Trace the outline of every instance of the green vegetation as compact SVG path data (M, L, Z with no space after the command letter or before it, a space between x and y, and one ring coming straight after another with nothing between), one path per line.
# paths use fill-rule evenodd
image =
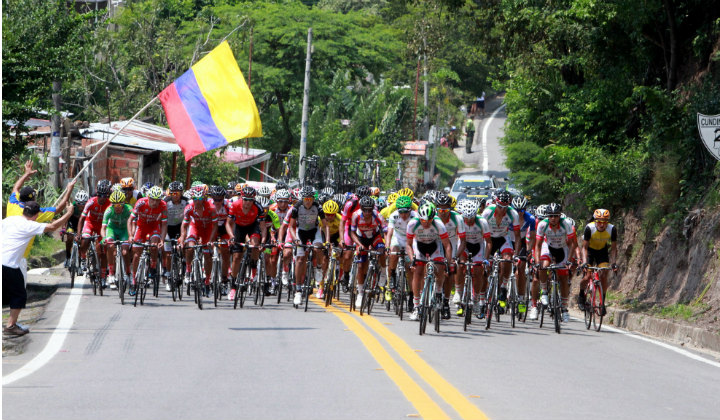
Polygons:
M450 185L450 184L458 170L464 166L451 149L443 147L438 148L436 166L440 175L438 179L437 185L441 186Z
M712 308L708 305L703 303L696 303L690 304L679 303L661 307L653 307L651 313L655 316L662 318L677 320L691 321Z
M49 257L61 250L65 249L65 244L59 240L49 235L44 234L42 235L38 235L35 240L32 248L29 255L30 258L35 257Z

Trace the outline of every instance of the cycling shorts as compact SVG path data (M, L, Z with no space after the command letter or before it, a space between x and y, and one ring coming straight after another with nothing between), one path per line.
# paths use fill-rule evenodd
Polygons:
M541 254L540 261L547 261L551 263L554 259L555 264L563 264L567 263L569 256L569 249L566 247L561 248L557 248L549 247L544 240L541 247ZM569 275L569 270L565 268L557 270L558 275L562 275L564 276Z
M235 243L232 244L231 249L232 253L238 253L243 252L244 247L237 243L244 243L249 240L246 238L257 238L258 240L261 238L260 227L258 223L253 223L253 224L246 226L235 225L234 231Z
M485 241L478 243L474 243L466 242L466 246L465 257L470 257L472 262L480 262L484 260L485 250Z
M188 229L188 235L184 243L187 244L191 242L206 244L211 241L212 228L208 228L203 230L199 230L194 224L189 224ZM211 252L209 248L207 249L203 249L203 252L207 253Z
M310 230L305 230L297 229L298 238L302 244L306 244L310 241L313 245L320 246L323 242L321 233L319 229L315 228ZM296 252L296 256L301 257L305 255L305 251L304 248L297 247ZM289 242L289 236L288 239Z
M171 239L178 239L181 233L181 224L176 225L167 225L167 232L165 240L166 241L164 245L164 251L168 252L172 251L171 245L169 241Z
M503 254L509 253L510 255L514 254L514 250L512 244L512 242L507 239L504 235L503 237L491 237L491 243L492 243L490 255L494 255L498 250Z
M394 231L392 236L391 241L390 247L393 248L394 247L405 248L405 247L407 243L407 236L404 234L397 234L399 233Z
M136 242L146 242L146 240L160 239L160 234L161 232L159 222L158 224L150 225L138 226L135 232L133 239ZM140 247L142 246L134 243L133 247Z
M416 261L422 265L426 260L426 255L429 255L429 258L434 261L444 261L444 252L443 247L438 245L438 241L434 241L429 243L425 243L416 241L413 241L413 249Z
M349 230L349 224L350 223L346 224L344 231L343 239L346 246L350 246L354 245L354 243L350 235Z
M377 250L385 247L384 241L382 235L379 234L371 238L363 237L359 237L361 243L364 247L373 249ZM367 262L367 252L360 252L357 258L360 263Z
M114 229L108 225L106 228L106 236L104 239L105 242L111 243L115 241L126 241L130 238L127 229Z
M609 267L609 249L610 248L606 247L600 250L596 250L588 247L588 262L591 266L604 267Z
M77 231L78 224L79 220L79 216L71 216L67 224L66 231L69 233L76 233Z
M82 235L83 238L86 238L92 235L100 235L101 229L101 223L95 224L93 224L90 220L86 218L86 219L83 226Z

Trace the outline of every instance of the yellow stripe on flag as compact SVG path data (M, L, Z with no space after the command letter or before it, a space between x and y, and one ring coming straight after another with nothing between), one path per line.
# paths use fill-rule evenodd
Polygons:
M193 72L201 91L207 102L212 117L219 131L229 142L248 137L262 137L262 127L255 101L226 40L217 47L194 65L192 67Z

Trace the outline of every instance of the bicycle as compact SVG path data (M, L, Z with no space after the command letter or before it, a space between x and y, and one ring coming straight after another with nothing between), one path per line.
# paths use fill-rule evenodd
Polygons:
M557 278L557 274L556 270L561 269L565 269L568 267L563 264L554 264L547 267L541 268L547 270L550 278L550 286L548 307L547 308L552 319L553 317L555 332L559 334L561 331L560 321L561 322L562 301L560 296L559 285ZM540 327L542 327L544 317L541 313L540 322Z
M301 287L302 296L302 300L304 303L304 311L307 312L310 294L312 294L312 290L315 280L313 261L313 254L315 246L309 242L305 245L298 244L296 247L305 249L307 259L306 266L306 272L304 281ZM299 305L294 305L295 309L299 308Z
M396 282L394 290L392 290L392 303L394 307L396 316L397 314L402 322L403 316L408 293L407 288L408 286L406 270L406 254L404 248L400 248L400 251L396 252L390 252L389 255L398 255L398 265L395 270L396 276Z
M329 158L327 160L328 163L323 172L323 176L324 184L327 187L337 188L337 176L336 172L335 163L338 159L336 153L331 153Z
M180 250L177 239L170 239L171 249L170 275L167 281L170 283L173 301L182 300L183 292L183 284L185 264L184 254Z
M440 329L439 326L442 301L441 293L436 293L435 288L435 266L436 262L430 260L429 255L426 255L426 272L424 285L421 293L419 311L419 321L420 319L419 334L421 335L425 334L428 321L433 322L435 331L439 333Z
M202 299L203 295L203 288L205 284L205 276L203 268L204 264L204 256L202 250L208 245L197 244L192 246L188 245L184 245L184 249L193 249L194 253L192 262L191 263L191 279L188 285L188 289L193 289L194 302L201 311L203 307Z
M124 305L124 295L126 284L125 278L126 272L125 260L122 254L122 246L128 245L131 243L128 241L116 241L112 243L108 243L107 246L113 246L116 248L115 257L115 268L117 288L120 300L122 305Z
M277 271L276 276L277 286L276 290L277 296L277 304L280 304L282 296L282 290L283 286L282 277L284 261L284 255L283 250L285 246L289 246L293 248L293 256L295 253L295 244L288 244L279 247L281 248L278 251L280 254L278 258ZM288 292L287 297L287 301L290 301L293 289L292 285L293 285L295 281L294 276L294 258L291 256L289 264L288 281L287 288Z
M147 242L143 243L135 242L135 245L138 245L142 247L142 252L139 261L135 276L135 293L134 306L136 307L139 298L141 305L144 305L144 301L146 296L146 288L148 285L148 273L150 266L150 258L151 258L149 249L152 247L157 247L157 244Z
M500 319L500 306L498 297L499 293L499 269L500 263L512 263L512 260L505 260L500 255L495 254L492 261L493 265L492 272L488 280L488 288L486 294L486 311L485 315L486 321L486 330L491 327L493 313L497 323Z
M342 251L341 248L328 245L329 255L330 256L328 264L327 275L324 285L324 290L323 290L325 302L325 307L331 306L335 293L339 293L338 283L339 279L339 262L338 257Z
M71 280L70 288L74 288L74 284L76 275L83 275L80 269L79 254L79 248L78 244L76 240L72 239L73 242L72 247L70 259L70 264L68 269L70 276L70 282Z
M289 183L291 172L291 166L290 162L294 155L290 153L286 154L278 154L275 156L283 158L282 169L281 174L279 180L287 184Z
M265 253L261 252L258 259L257 264L257 270L255 278L252 284L254 295L254 305L264 306L265 293L267 282L265 260Z
M396 162L396 169L395 186L395 190L399 190L403 188L403 184L402 183L403 177L402 160Z
M102 281L100 278L100 274L99 259L96 250L96 240L101 237L98 235L92 235L84 239L89 239L90 243L86 252L86 270L88 278L93 288L93 294L97 295L99 289L100 296L103 296L103 290Z
M469 258L464 262L457 261L461 264L465 266L465 275L463 289L463 293L461 301L461 306L463 310L463 330L467 332L467 328L471 323L474 306L472 302L473 288L473 281L472 274L474 268L479 266L481 267L485 264L482 262L474 262Z
M248 292L253 281L251 258L251 253L252 249L261 248L261 246L257 246L247 243L235 243L238 245L245 248L244 250L240 268L234 284L236 291L234 299L234 309L238 308L238 302L243 309L246 298L246 292Z
M211 244L213 247L213 251L211 267L211 273L210 277L211 281L213 296L214 306L217 307L217 302L222 299L222 290L223 286L222 281L223 276L222 269L222 260L219 251L219 246L225 243L225 241L219 239Z
M350 311L356 311L357 309L355 303L358 291L357 290L357 275L358 265L361 263L357 250L353 255L353 259L349 275L349 280L347 288L350 295L349 300ZM350 247L345 248L355 250L355 245Z
M381 272L378 257L385 253L382 251L367 250L368 260L368 270L366 274L364 285L365 289L360 310L360 315L362 316L365 310L368 315L370 315L376 297L383 295L378 285Z
M590 329L592 325L597 332L600 331L605 313L604 292L599 275L600 271L612 270L612 267L586 267L591 273L591 277L585 289L584 315L586 329Z

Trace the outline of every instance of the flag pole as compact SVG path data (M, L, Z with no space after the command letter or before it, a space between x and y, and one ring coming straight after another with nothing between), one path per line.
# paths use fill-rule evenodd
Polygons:
M99 155L111 142L113 140L138 117L158 99L158 96L155 96L141 109L116 132L110 139L106 141L103 145L93 156L89 161L85 162L83 167L73 179L71 182L75 181L79 178L81 174L89 168L92 163ZM60 199L59 197L53 205L55 208L59 203Z

